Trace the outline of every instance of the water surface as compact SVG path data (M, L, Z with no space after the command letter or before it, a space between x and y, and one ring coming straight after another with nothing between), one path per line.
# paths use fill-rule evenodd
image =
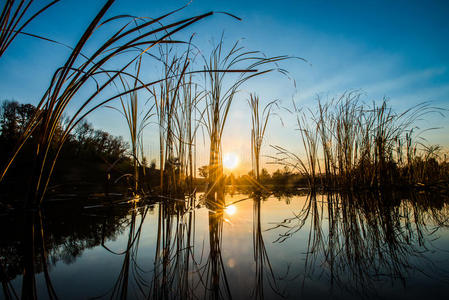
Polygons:
M49 208L40 213L16 214L2 217L0 256L2 267L2 299L34 290L38 297L44 299L56 296L63 299L106 298L226 298L243 299L254 298L279 299L318 298L349 299L372 298L399 299L440 298L449 293L449 228L447 199L417 194L405 195L383 194L369 195L314 194L288 196L282 195L266 197L237 194L226 196L224 209L204 201L201 196L191 200L154 203L142 201L105 207Z

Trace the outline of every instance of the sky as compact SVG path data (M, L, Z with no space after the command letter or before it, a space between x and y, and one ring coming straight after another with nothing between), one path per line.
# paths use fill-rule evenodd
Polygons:
M249 50L259 50L269 56L288 55L302 58L306 61L292 59L280 65L289 71L289 78L275 74L258 78L245 84L232 104L231 113L225 127L223 139L223 152L236 152L242 161L239 170L245 173L250 167L250 112L246 100L251 92L257 92L264 104L278 98L282 107L290 108L293 100L299 107L315 109L318 96L324 101L336 97L347 91L360 90L364 102L379 101L386 97L395 111L400 112L426 100L434 106L449 110L449 1L218 1L193 1L186 8L175 15L171 20L177 20L190 16L210 11L230 13L240 17L242 22L224 14L214 14L175 36L180 39L187 39L195 32L194 43L206 54L223 33L226 45L232 45L237 39ZM18 37L0 60L0 100L13 99L23 103L37 103L47 88L52 74L67 58L69 51L64 47L28 37ZM26 31L47 37L69 45L74 45L104 1L72 0L63 0L30 24ZM262 151L264 155L275 155L270 145L279 145L301 154L301 143L293 116L282 110L282 122L275 117L270 121ZM184 5L186 1L169 1L117 0L107 16L122 14L155 17ZM87 118L96 127L127 138L125 123L117 112L103 107ZM428 143L449 146L449 121L447 112L446 117L431 115L419 124L421 129L438 127L424 135ZM146 150L150 158L157 155L158 146L155 140L157 128L149 126L145 135L148 145ZM207 155L203 154L199 164L207 163ZM104 33L100 33L92 42L99 41ZM200 142L199 148L203 147L206 154L206 143ZM35 9L46 0L33 5Z

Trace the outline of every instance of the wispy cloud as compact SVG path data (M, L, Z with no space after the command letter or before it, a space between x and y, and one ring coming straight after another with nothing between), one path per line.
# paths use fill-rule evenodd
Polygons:
M388 79L366 85L361 87L365 91L369 94L386 94L406 88L413 88L415 84L422 84L423 82L427 83L431 79L443 74L447 71L447 67L440 67L436 68L431 68L408 73L406 73L400 76L390 77L386 73L385 75Z

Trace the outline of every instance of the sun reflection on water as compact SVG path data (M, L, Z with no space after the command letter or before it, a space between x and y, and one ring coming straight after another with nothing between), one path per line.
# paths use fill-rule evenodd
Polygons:
M225 208L225 212L229 215L234 215L236 213L237 209L235 205L230 205Z

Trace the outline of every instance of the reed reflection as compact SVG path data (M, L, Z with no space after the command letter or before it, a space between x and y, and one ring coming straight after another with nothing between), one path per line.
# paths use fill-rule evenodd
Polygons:
M56 299L64 290L54 286L51 274L52 269L60 260L66 264L72 264L81 256L84 250L101 245L102 241L113 239L125 229L127 225L124 221L128 212L121 207L111 208L107 211L80 211L75 207L70 207L71 214L64 214L56 213L50 209L33 211L30 210L3 216L0 220L1 235L0 254L0 279L2 283L3 295L5 299L36 299L38 295L51 299ZM42 274L42 281L37 284L37 274ZM43 282L43 286L39 283Z
M211 299L228 299L232 298L231 291L228 280L225 267L222 256L222 238L223 230L224 212L226 208L224 196L219 194L214 201L206 200L206 206L209 210L208 214L209 234L209 254L205 265L201 267L200 279L204 287L204 298Z
M263 233L261 219L261 203L264 199L259 195L253 195L253 250L255 265L256 267L254 288L251 296L255 299L264 299L265 295L264 291L265 285L268 285L277 295L282 296L268 255L263 237Z
M26 218L25 222L26 226L24 233L24 266L22 286L22 299L37 299L36 282L35 276L37 273L34 265L39 264L42 268L49 299L57 299L56 293L53 287L49 273L47 252L45 242L45 232L42 220L42 213L39 209L37 215L34 213Z
M191 198L184 200L178 199L174 201L166 201L158 203L158 220L156 250L154 262L154 273L148 298L155 299L185 299L193 297L195 290L195 284L194 275L197 269L197 264L195 261L194 243L195 231L195 198Z
M325 274L329 281L330 293L347 291L360 297L367 297L379 294L378 286L385 281L393 285L398 282L405 287L408 279L420 273L435 279L445 281L449 279L448 273L436 265L427 256L434 248L431 240L437 239L437 232L441 227L448 228L449 224L446 200L430 200L424 195L409 194L410 198L404 200L391 193L364 194L329 194L321 195L310 193L301 211L294 217L283 221L276 226L289 227L284 233L280 234L276 242L283 242L300 230L309 226L309 233L302 285L303 292L309 280L323 279ZM323 272L314 272L319 269Z
M130 210L129 221L126 226L128 228L128 237L125 250L117 252L111 249L105 245L104 234L103 235L102 246L113 255L123 256L123 260L119 275L118 276L112 289L107 294L102 296L102 298L106 296L111 299L127 299L131 294L131 298L140 298L146 296L146 291L148 287L148 283L145 278L145 272L138 264L138 253L143 224L149 210L149 206L139 207L137 206L137 202L134 202Z
M317 284L329 289L329 296L354 298L383 297L382 286L406 286L426 275L433 281L449 282L449 275L444 264L438 266L441 251L435 241L441 233L447 233L449 229L447 198L429 194L413 194L401 195L389 193L365 194L310 194L296 199L290 195L281 197L282 202L254 193L249 197L239 198L231 203L220 196L212 201L205 197L170 198L152 205L138 202L129 203L117 208L85 209L75 214L62 216L39 212L28 212L20 218L13 216L0 220L2 239L0 246L0 273L4 299L41 297L53 299L68 296L67 292L58 283L60 273L52 270L58 261L64 262L63 268L76 263L86 249L101 248L96 255L107 256L117 274L106 274L101 263L90 261L84 272L98 271L97 280L106 282L93 288L85 281L79 280L87 287L76 296L94 296L98 298L133 299L189 299L196 298L221 299L250 297L255 299L297 297L291 290L302 289L305 299L315 292ZM293 247L305 254L303 269L294 264L298 257L290 254ZM285 216L298 201L303 205L298 213L284 220ZM266 238L273 236L275 228L281 232L280 236L268 240L279 253L274 253ZM284 221L272 226L269 219L278 218ZM302 239L291 238L300 234ZM241 277L249 280L242 284Z
M57 299L56 293L50 275L49 258L46 243L46 236L44 228L43 216L40 210L38 211L28 211L23 214L23 224L20 228L22 240L16 241L15 245L6 249L7 253L2 249L3 254L0 259L2 288L5 299L36 299L38 293L36 285L36 274L43 273L44 281L48 299ZM11 281L18 273L22 273L22 285L21 292L17 291L11 283Z

